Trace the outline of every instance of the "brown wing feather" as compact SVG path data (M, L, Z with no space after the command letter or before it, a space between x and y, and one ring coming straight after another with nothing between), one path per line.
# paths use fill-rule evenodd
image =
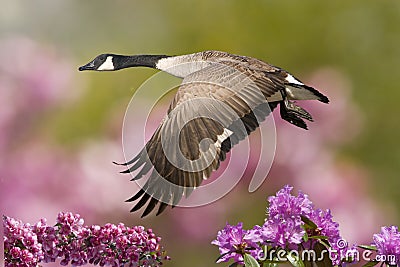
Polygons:
M135 201L140 199L131 211L137 211L151 199L142 216L146 216L160 203L157 215L164 211L168 205L175 206L179 202L183 195L188 196L194 188L198 187L204 178L208 178L219 166L220 161L225 159L225 154L237 143L258 127L258 121L263 121L270 111L265 98L284 88L283 82L273 78L271 73L257 71L235 61L228 61L223 63L214 64L185 78L169 108L168 113L160 126L138 156L129 162L130 167L124 172L134 172L141 169L132 180L137 180L150 171L149 178L142 189L128 201Z

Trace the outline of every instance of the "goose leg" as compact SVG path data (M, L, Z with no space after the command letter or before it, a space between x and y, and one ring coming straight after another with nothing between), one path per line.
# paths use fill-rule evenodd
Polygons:
M313 121L313 119L311 115L304 109L299 106L295 105L294 103L287 100L285 100L284 103L285 107L289 113L293 113L296 115L309 121Z
M282 90L281 92L283 100L283 101L280 102L280 112L281 118L285 120L294 125L304 129L308 129L306 124L302 118L312 121L312 118L310 114L306 111L300 107L289 101L286 97L286 92Z

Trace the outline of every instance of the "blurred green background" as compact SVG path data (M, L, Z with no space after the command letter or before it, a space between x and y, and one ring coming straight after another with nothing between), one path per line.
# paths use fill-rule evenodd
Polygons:
M74 73L71 78L77 86L84 88L74 102L65 105L61 105L42 115L33 129L38 135L45 136L45 140L73 153L88 141L109 138L119 141L123 114L135 89L156 71L142 68L108 73L78 73L76 69L100 53L109 52L124 54L165 54L176 55L214 49L255 57L286 69L304 80L316 69L328 67L344 74L352 89L345 94L360 111L360 116L363 126L355 138L342 144L335 144L334 160L362 166L369 173L359 186L366 186L366 194L382 207L390 206L392 223L398 225L400 210L400 147L399 143L400 125L399 113L400 41L400 0L309 1L181 1L52 1L48 0L26 1L13 0L4 2L0 14L0 25L1 39L24 36L44 47L51 46L58 54L70 60ZM143 221L147 227L154 226L156 232L166 236L164 244L174 259L167 266L211 266L219 253L207 242L190 246L190 240L182 240L164 230L163 216ZM227 221L243 220L249 218L245 225L260 224L263 210L251 211L243 204L243 210L225 211L228 217L219 222L221 227ZM118 215L102 219L105 221L130 218L128 214ZM345 115L347 124L353 124L353 117ZM265 198L265 191L256 193ZM343 130L339 127L335 130L339 134ZM261 202L258 206L262 208L266 204ZM8 68L12 69L14 64L8 64ZM117 174L111 179L119 179ZM168 216L174 216L172 210ZM171 244L179 240L180 244Z

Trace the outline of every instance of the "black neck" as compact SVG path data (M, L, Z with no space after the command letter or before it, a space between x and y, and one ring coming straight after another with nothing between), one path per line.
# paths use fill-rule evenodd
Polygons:
M118 55L114 55L114 60L113 58L114 64L116 69L120 69L132 67L138 67L140 66L145 67L156 68L156 65L159 60L163 58L169 57L170 56L162 55L138 55L128 56Z

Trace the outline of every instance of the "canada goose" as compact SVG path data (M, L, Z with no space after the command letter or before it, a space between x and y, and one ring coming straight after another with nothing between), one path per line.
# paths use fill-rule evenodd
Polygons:
M79 68L79 70L112 71L126 68L143 66L160 70L183 79L165 117L153 135L142 150L131 160L120 165L131 166L121 173L130 173L142 168L131 180L137 180L152 170L143 188L126 202L139 200L130 212L136 211L149 202L141 217L149 214L160 201L157 216L169 205L175 207L183 195L188 196L202 181L210 176L211 172L217 169L232 147L258 127L260 122L279 104L281 118L301 128L308 129L304 119L312 122L312 116L306 111L289 100L318 100L324 103L330 102L327 97L315 89L305 84L284 70L257 59L218 51L205 51L196 53L178 56L154 55L138 55L128 56L112 54L101 54L87 64ZM177 159L178 155L183 155L184 158Z

